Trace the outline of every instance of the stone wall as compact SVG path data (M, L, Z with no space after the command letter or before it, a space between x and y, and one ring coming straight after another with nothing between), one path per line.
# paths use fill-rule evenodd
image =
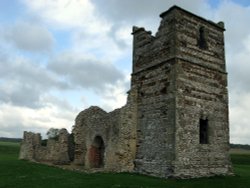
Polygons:
M69 134L66 129L61 129L59 133L59 135L57 139L49 139L46 146L42 146L41 141L41 136L38 132L37 134L30 132L24 132L24 136L21 145L20 153L19 158L20 159L35 161L42 162L51 162L57 164L67 164L70 162L69 153L70 149L69 142Z
M35 158L36 148L40 146L41 144L41 135L30 132L25 131L23 135L23 139L21 143L21 146L19 155L19 159L31 160L31 161L35 160Z
M132 86L138 88L138 120L137 124L138 132L138 144L137 153L135 161L137 172L147 174L164 177L172 176L179 177L195 177L225 174L231 174L231 165L228 152L229 148L228 100L227 85L227 74L225 68L224 41L223 33L225 25L221 22L217 24L199 17L178 7L173 7L160 15L162 19L158 31L155 36L143 28L133 27L133 34L134 38ZM200 120L208 121L208 143L200 143Z
M140 173L156 176L164 177L173 176L174 170L175 148L175 128L176 98L176 79L175 46L175 26L174 22L175 18L175 14L169 14L166 18L162 20L158 31L155 36L151 36L151 32L147 31L143 28L134 27L133 30L134 41L133 46L133 63L132 86L138 89L138 117L137 126L138 132L137 149L137 153L135 161L136 166L135 170Z
M163 176L163 174L172 172L172 163L174 156L174 120L175 110L174 112L175 102L174 95L172 92L174 84L173 76L174 74L172 70L173 65L171 61L155 66L154 69L146 69L133 75L133 83L138 86L138 104L137 137L137 153L135 163L137 172L152 175Z
M176 43L175 48L177 60L176 63L177 70L176 85L177 90L176 95L176 149L175 170L176 176L207 176L215 174L228 174L232 171L228 152L229 148L229 133L228 110L227 75L225 68L224 41L223 33L224 29L221 25L215 24L195 16L190 16L190 13L183 11L176 11ZM199 136L199 125L201 119L208 121L208 142L205 144L200 143ZM204 33L205 47L199 45L201 27Z
M74 127L73 132L75 139L75 157L74 164L84 165L86 169L90 169L93 165L92 162L94 161L92 152L99 149L95 145L95 140L97 137L101 138L104 144L104 148L103 165L103 170L108 171L132 171L134 167L133 161L134 161L136 149L136 130L135 126L137 117L136 112L136 103L133 101L132 96L135 95L131 92L127 105L122 108L109 113L104 111L98 107L91 107L79 113L79 114L76 118L75 126Z

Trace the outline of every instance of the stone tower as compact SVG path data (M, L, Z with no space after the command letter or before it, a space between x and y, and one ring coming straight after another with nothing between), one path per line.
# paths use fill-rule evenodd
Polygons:
M229 133L228 110L227 75L225 67L224 39L223 32L225 31L223 22L215 23L207 20L191 13L176 6L174 6L160 15L162 19L158 30L155 36L143 28L133 27L133 68L131 90L137 91L137 139L135 165L135 170L140 173L163 177L175 176L176 177L197 177L215 175L225 175L231 173L231 166L229 154Z

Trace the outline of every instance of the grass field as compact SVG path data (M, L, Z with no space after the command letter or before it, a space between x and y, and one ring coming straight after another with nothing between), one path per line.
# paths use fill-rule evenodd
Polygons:
M65 170L40 164L30 163L32 162L18 160L19 144L16 143L0 142L0 188L78 188L82 187L85 188L250 188L250 154L232 154L232 160L234 164L234 169L236 176L232 177L221 177L205 178L186 180L163 179L150 177L139 175L125 173L117 174L106 173L87 174Z

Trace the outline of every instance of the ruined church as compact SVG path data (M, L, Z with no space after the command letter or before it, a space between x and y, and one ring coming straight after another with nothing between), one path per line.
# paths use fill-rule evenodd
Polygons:
M24 137L21 144L20 159L42 162L50 162L56 164L68 164L82 167L87 171L95 170L109 172L134 172L154 176L166 178L170 177L185 178L232 174L232 170L229 153L229 132L227 74L225 63L224 40L224 22L215 23L198 16L179 7L174 6L160 15L161 19L159 28L155 35L141 27L133 27L133 68L131 76L131 87L129 91L126 105L109 113L98 107L93 106L79 113L76 118L72 133L68 133L66 129L62 129L57 139L49 139L46 145L42 144L40 134L24 132Z

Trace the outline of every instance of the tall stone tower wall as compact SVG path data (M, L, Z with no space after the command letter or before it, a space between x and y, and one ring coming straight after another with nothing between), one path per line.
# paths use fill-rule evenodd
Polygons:
M140 173L159 176L163 176L163 174L172 172L172 164L174 157L174 147L175 103L175 96L174 92L175 82L174 62L172 58L174 54L172 50L174 33L170 24L165 31L165 36L155 37L143 28L134 27L133 30L134 41L133 46L133 61L132 90L137 90L138 94L137 105L138 112L137 127L137 153L135 161L135 169Z
M228 106L227 79L227 74L225 68L224 41L224 24L221 22L217 24L197 16L178 7L175 6L160 15L162 19L158 31L155 36L143 28L134 27L133 32L134 39L133 60L132 87L138 90L138 116L137 127L138 131L137 152L135 163L137 172L164 177L172 176L191 177L208 176L214 174L229 174L231 169L229 154L228 155L229 143Z
M183 10L176 9L173 13L175 14L175 26L176 70L176 126L175 141L176 145L175 172L176 176L186 175L187 176L198 176L216 174L227 174L230 172L229 143L228 101L227 82L227 74L225 68L224 39L223 33L224 31L224 24L221 23L217 24L203 19ZM207 137L206 140L202 141L201 123L207 121L205 136ZM168 16L168 13L164 13L163 18Z

